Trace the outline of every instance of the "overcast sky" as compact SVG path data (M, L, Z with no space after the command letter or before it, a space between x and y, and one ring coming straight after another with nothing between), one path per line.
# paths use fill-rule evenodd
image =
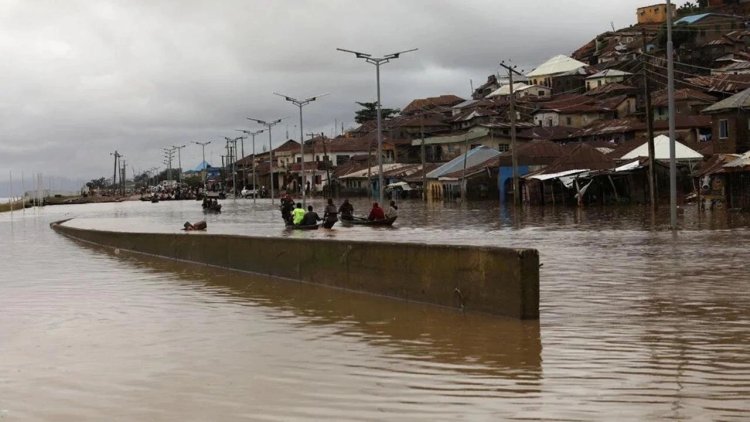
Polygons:
M182 152L183 168L195 167L201 160L201 148L192 141L213 141L206 149L207 161L220 166L225 136L236 136L235 128L256 128L245 117L268 119L290 117L274 130L274 146L283 142L286 132L298 139L298 109L271 93L275 91L299 97L331 93L305 108L305 132L332 132L335 120L353 127L354 101L372 101L375 97L375 67L334 49L341 47L379 55L411 48L420 49L381 67L383 105L402 108L413 98L450 94L469 97L471 79L476 87L497 70L499 60L511 60L527 71L555 54L568 54L603 31L635 24L635 9L655 0L461 0L449 1L427 0L203 0L147 1L67 0L0 0L0 117L2 121L0 147L0 180L41 172L46 176L88 179L112 175L111 151L120 150L128 164L128 173L163 166L162 147L189 144ZM269 142L266 134L257 141Z

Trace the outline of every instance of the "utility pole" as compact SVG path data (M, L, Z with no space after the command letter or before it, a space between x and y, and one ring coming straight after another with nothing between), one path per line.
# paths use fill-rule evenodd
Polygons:
M256 198L258 193L256 178L255 163L256 158L255 151L255 136L264 132L266 129L262 129L253 132L244 130L237 130L251 136L252 138L252 159L251 163L252 175L252 184L254 193L253 196L253 204L257 203L256 202Z
M227 154L227 159L226 166L228 170L231 160L231 166L233 186L232 189L236 200L237 189L236 184L236 169L235 165L236 161L236 143L239 138L233 138L225 137L226 142Z
M646 114L645 118L648 141L649 167L648 179L649 185L651 208L653 212L657 209L656 191L655 154L653 122L653 115L651 103L651 91L646 67L648 59L646 55L647 51L646 32L642 27L642 47L643 51L642 60L642 70L644 86L645 104L645 108Z
M118 164L118 160L120 156L120 155L116 149L114 153L110 153L110 155L114 156L114 165L112 186L113 192L116 191L117 182Z
M465 151L464 155L462 176L461 189L461 201L464 202L466 201L467 192L466 175L467 162L469 151L468 132L463 136L465 137L464 142L464 147Z
M421 153L422 175L422 192L423 200L427 200L426 181L426 152L425 147L424 124L424 114L420 112L420 126L421 148Z
M173 149L177 150L178 154L178 164L179 168L178 177L178 182L181 183L181 175L183 171L181 164L181 149L185 148L187 146L183 144L184 145L178 146L172 146Z
M172 180L172 161L174 152L174 148L162 148L165 154L165 163L167 166L167 180L170 181Z
M677 230L677 194L676 171L676 151L675 140L676 136L675 129L675 109L674 86L674 52L672 34L672 8L671 1L667 0L667 39L668 77L668 98L669 120L669 131L670 171L670 224L672 230Z
M268 131L269 135L269 169L270 175L271 201L274 205L274 188L273 165L273 159L272 136L272 127L280 123L284 119L282 118L278 119L274 121L267 122L262 120L251 118L246 118L249 120L254 121L266 127Z
M511 148L512 164L513 186L513 195L514 205L519 208L521 204L520 197L518 165L518 161L516 139L516 117L515 104L514 85L513 77L514 73L523 76L522 74L515 70L517 66L509 66L504 61L499 64L500 66L508 70L509 80L510 117L511 131Z
M121 194L124 195L125 193L126 171L127 165L127 161L123 160L122 159L120 168Z
M382 206L384 199L384 182L382 156L382 145L383 141L382 132L382 126L380 84L380 65L388 63L390 60L399 58L401 54L418 50L416 48L385 55L382 57L374 57L370 54L338 48L336 49L340 51L354 54L358 58L362 58L368 63L375 65L376 69L377 93L377 131L378 153L379 175L379 202Z

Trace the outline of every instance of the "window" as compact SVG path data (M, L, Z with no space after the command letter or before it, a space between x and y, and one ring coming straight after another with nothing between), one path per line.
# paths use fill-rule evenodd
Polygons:
M724 119L723 119L719 121L719 138L722 139L727 139L729 134L728 135L729 130L728 125L728 120Z
M297 157L296 159L296 163L301 163L301 157Z
M499 144L498 147L498 151L501 152L505 152L510 150L510 148L508 144Z

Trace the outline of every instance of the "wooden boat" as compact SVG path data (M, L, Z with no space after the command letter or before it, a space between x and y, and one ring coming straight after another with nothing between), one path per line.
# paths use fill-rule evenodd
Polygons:
M291 230L316 230L318 229L320 225L319 224L311 225L302 225L286 224L286 229Z
M368 220L367 218L354 216L352 219L341 219L342 223L346 224L355 225L378 226L390 226L396 221L397 217L393 217L387 218L383 220Z
M213 205L202 208L205 213L221 213L221 209L222 205L220 204L216 204L218 205Z

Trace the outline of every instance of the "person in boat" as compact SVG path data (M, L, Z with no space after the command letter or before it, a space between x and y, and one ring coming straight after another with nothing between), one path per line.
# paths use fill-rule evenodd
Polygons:
M317 225L318 221L322 220L317 213L313 210L313 206L308 206L308 211L304 215L302 222L299 224L302 226L310 226Z
M292 213L294 209L294 202L291 197L286 193L281 200L281 212L283 220L288 224L292 224Z
M385 214L385 217L389 219L394 218L398 216L398 208L395 202L396 201L390 201L390 205L388 209Z
M188 231L195 231L206 230L207 226L206 222L202 220L193 224L189 222L185 222L183 230Z
M305 211L303 208L301 203L297 203L295 208L292 212L292 223L295 225L300 225L304 219L305 215Z
M382 220L386 219L384 211L377 202L372 204L374 205L373 206L368 217L368 220L373 221Z
M339 208L338 212L340 213L342 221L343 220L351 220L353 217L354 208L353 207L350 203L348 199L345 199L341 206Z
M202 208L208 208L210 205L210 200L206 197L204 197L202 203Z
M338 212L336 207L333 202L333 199L328 198L328 203L325 209L324 214L324 220L323 227L327 229L331 229L338 220L337 216Z

